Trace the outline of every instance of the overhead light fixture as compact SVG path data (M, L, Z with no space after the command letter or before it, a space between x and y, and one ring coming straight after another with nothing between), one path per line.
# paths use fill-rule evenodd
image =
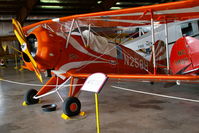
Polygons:
M44 5L46 6L41 6L41 8L50 9L63 9L63 6L52 6Z
M114 10L123 9L121 7L111 7L110 10Z
M97 1L98 4L102 3L102 1Z
M150 2L142 2L136 1L138 2L117 2L116 5L150 5L154 3Z
M121 5L121 2L117 2L116 5Z
M61 3L60 0L40 0L40 2L45 3Z

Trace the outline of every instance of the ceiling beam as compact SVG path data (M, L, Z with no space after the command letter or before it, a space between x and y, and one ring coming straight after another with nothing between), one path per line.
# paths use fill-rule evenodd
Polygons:
M22 5L18 12L16 16L16 19L22 24L23 24L28 15L31 11L32 9L36 4L39 0L25 0L25 4Z
M152 3L161 2L163 0L149 0L151 1L147 0L118 0L121 2L151 2ZM168 1L169 0L167 0L167 1Z
M63 1L63 3L44 3L40 2L36 5L40 5L53 6L74 6L87 5L85 4L90 5L94 5L95 3L95 1L67 1L69 2Z
M15 7L10 7L6 6L8 7L4 6L2 7L0 7L0 11L5 12L16 11L18 9Z
M2 17L1 18L5 16L15 16L16 14L17 13L13 11L9 12L1 12L0 10L0 15L2 15Z
M45 15L53 16L51 15L56 16L54 15L61 16L65 16L77 14L89 13L91 11L89 10L82 10L84 9L77 10L73 9L69 10L51 10L47 9L49 10L36 10L31 12L30 15L32 15L36 16L34 15L39 16L47 16Z
M35 8L31 11L31 14L38 13L44 13L48 14L55 13L63 13L61 12L66 13L64 12L71 13L81 13L82 12L83 13L92 11L89 9L91 8L86 7L82 8L74 7L75 8L70 8L56 9L49 9Z
M2 0L4 1L0 1L0 5L18 5L19 1L14 1ZM20 1L20 3L23 3L23 1Z

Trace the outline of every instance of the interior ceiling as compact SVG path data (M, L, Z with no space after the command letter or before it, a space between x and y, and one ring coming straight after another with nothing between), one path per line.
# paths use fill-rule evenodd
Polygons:
M136 7L141 6L150 5L175 1L180 1L178 0L0 0L0 21L10 21L12 17L13 18L16 18L22 23L26 21L32 21L32 22L59 17L60 17L77 14L89 13L94 12L111 10L127 8L132 7Z

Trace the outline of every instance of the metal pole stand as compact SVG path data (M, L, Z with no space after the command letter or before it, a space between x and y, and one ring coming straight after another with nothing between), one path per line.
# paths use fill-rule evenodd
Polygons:
M97 133L100 133L100 125L99 112L99 104L98 95L99 94L95 93L95 98L96 112L96 123Z
M99 104L98 95L103 87L103 86L107 80L107 76L105 74L101 73L95 73L91 75L86 79L86 80L84 84L81 89L81 90L95 93L95 99L96 115L96 123L97 133L100 133L100 127L99 112Z

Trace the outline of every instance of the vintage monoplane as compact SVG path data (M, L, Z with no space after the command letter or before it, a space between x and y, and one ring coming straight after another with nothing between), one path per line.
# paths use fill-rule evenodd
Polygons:
M5 36L0 36L0 66L5 66L6 62L8 62L8 60L17 60L19 56L20 51L18 49L19 47L15 45L13 45L15 40L17 40L15 36L16 35L9 35Z
M58 89L62 87L70 80L70 87L68 95L63 104L63 111L66 115L71 116L79 114L81 108L81 104L77 97L80 91L81 86L74 86L77 84L83 84L89 75L96 72L101 72L106 74L108 78L132 79L154 81L169 81L173 82L178 81L197 81L199 78L197 75L199 71L199 60L197 57L199 54L199 40L197 40L199 24L199 0L187 0L162 4L110 11L101 12L63 17L39 22L22 28L18 21L13 18L14 31L21 45L23 53L23 59L28 69L35 72L42 83L42 77L40 73L50 69L54 75L39 91L32 89L25 94L25 103L29 105L38 103L40 98L57 91ZM54 87L59 84L58 88Z

